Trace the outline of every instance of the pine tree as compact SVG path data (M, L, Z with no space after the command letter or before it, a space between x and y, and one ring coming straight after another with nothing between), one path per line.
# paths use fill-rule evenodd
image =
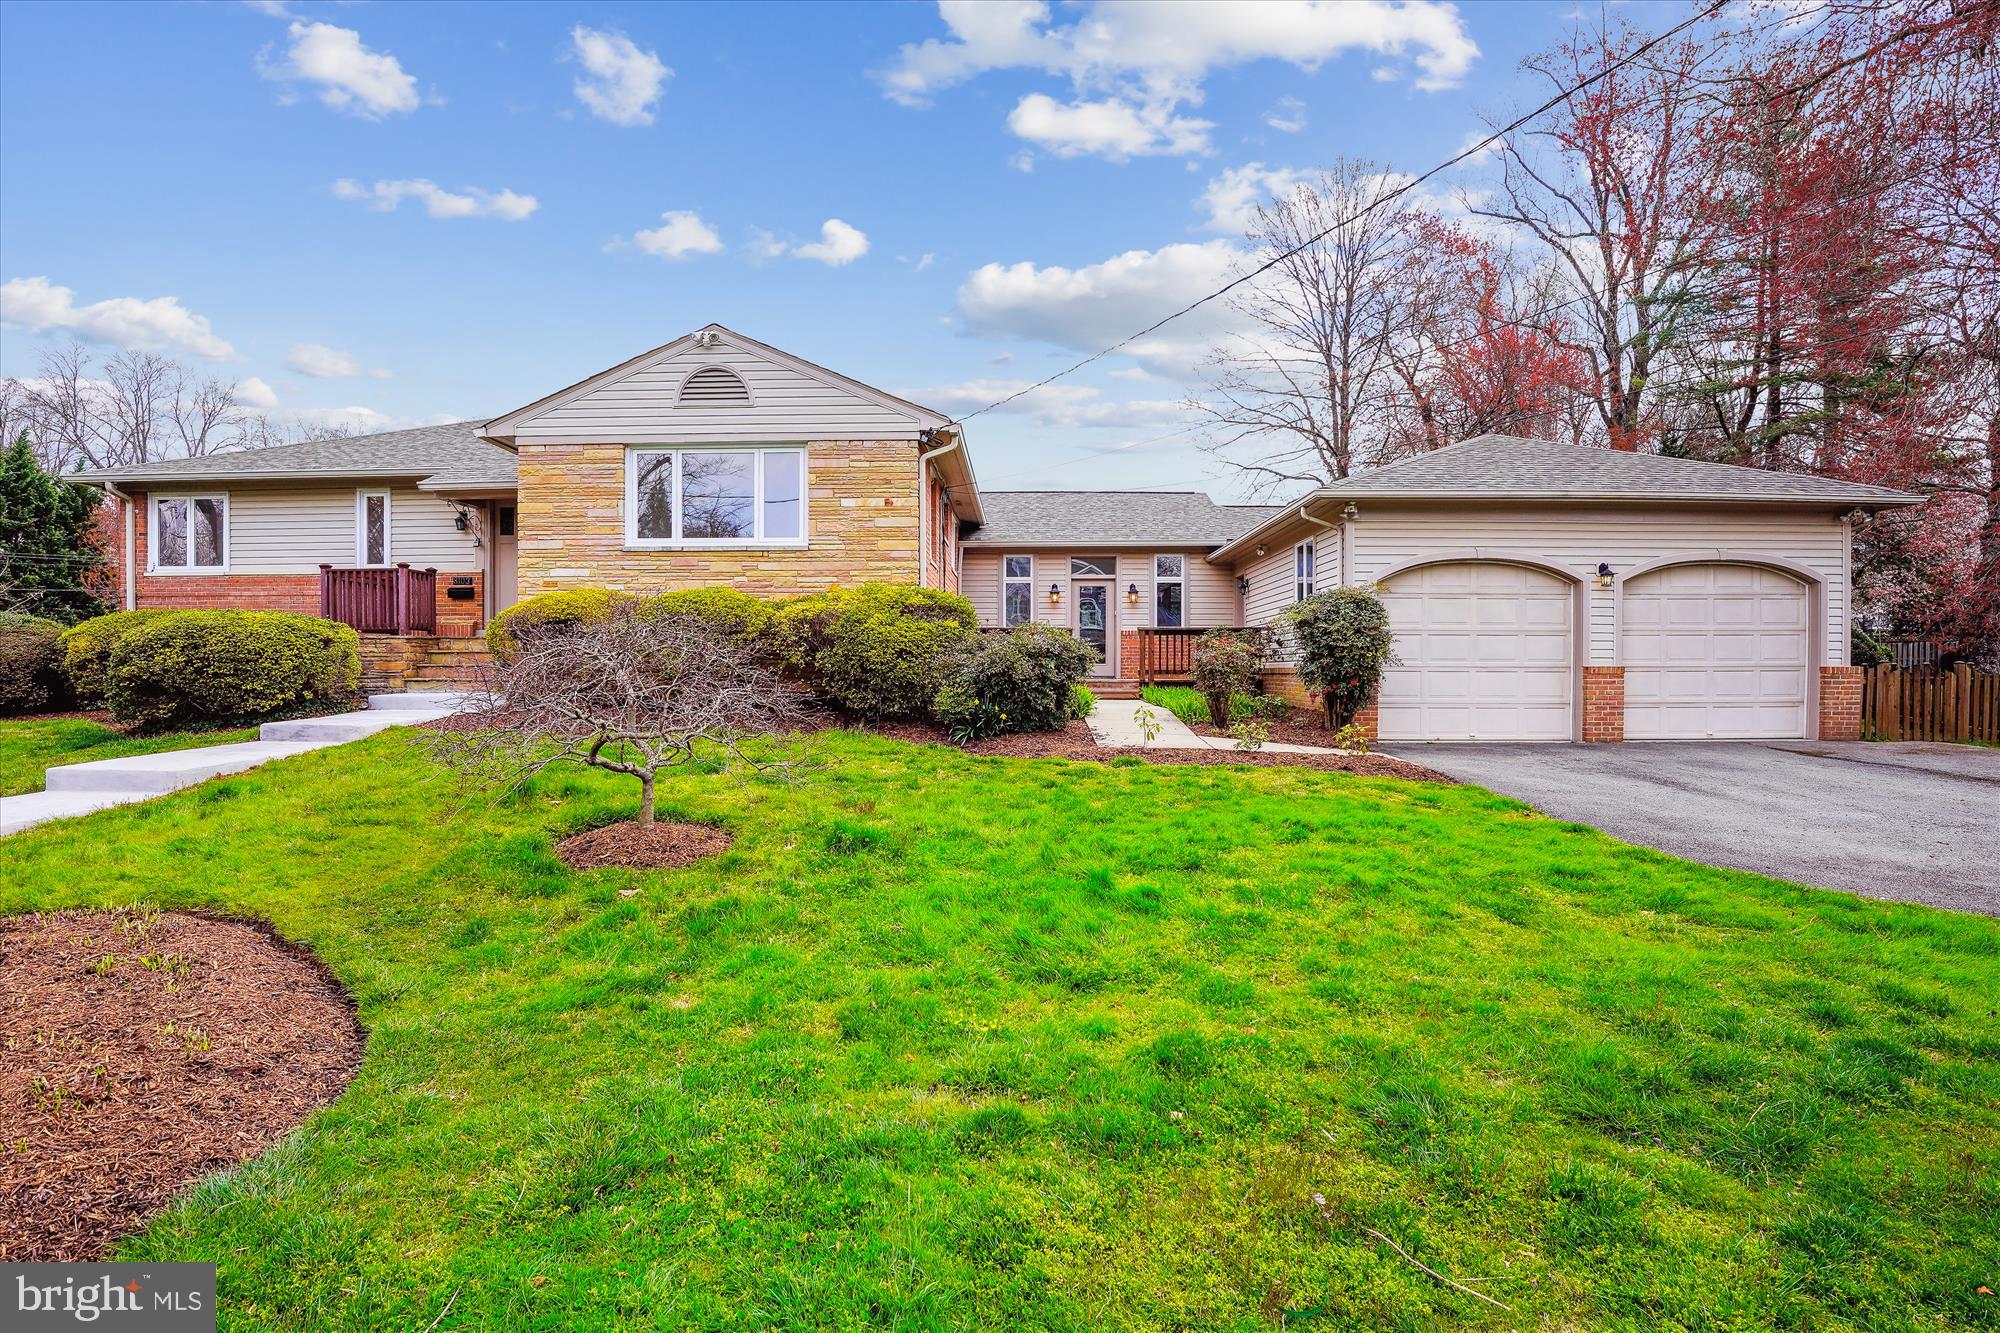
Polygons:
M97 542L96 513L101 498L96 490L52 477L39 466L25 432L0 457L0 610L23 612L70 624L100 613L104 606L87 590L94 578L101 578L105 560Z

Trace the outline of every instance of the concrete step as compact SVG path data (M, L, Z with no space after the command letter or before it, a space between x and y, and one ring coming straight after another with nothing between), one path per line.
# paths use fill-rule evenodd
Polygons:
M174 791L218 776L243 771L268 761L307 752L324 743L293 741L276 744L269 739L102 760L48 768L44 778L48 793L116 792L149 795Z
M133 791L88 791L84 792L42 792L0 799L0 836L8 835L50 820L87 814L97 810L145 799L157 793Z
M396 711L421 710L453 710L462 706L472 696L460 691L428 689L412 690L371 694L368 699L369 710Z
M449 715L453 710L448 708L366 710L327 716L266 723L260 728L260 737L266 741L312 741L329 744L362 739L392 727L408 725Z

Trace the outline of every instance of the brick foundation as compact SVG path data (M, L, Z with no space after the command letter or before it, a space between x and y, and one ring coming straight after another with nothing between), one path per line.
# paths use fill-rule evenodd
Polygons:
M1624 737L1625 707L1624 668L1619 666L1584 666L1582 670L1582 740L1589 743L1623 742Z
M1318 696L1303 685L1294 669L1287 667L1266 667L1261 674L1265 692L1284 699L1300 708L1318 710L1321 706ZM1362 728L1366 738L1371 744L1379 738L1379 716L1377 703L1372 701L1356 712L1354 724Z
M1131 630L1120 631L1119 640L1118 673L1121 678L1137 680L1140 674L1141 658L1138 632Z
M1854 666L1821 666L1818 718L1820 740L1851 741L1860 739L1862 693L1865 668Z

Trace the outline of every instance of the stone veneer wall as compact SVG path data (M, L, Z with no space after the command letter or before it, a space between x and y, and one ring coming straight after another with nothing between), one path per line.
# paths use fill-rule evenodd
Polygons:
M807 547L685 550L627 549L624 541L625 445L524 444L519 453L517 578L520 598L559 588L600 587L637 592L724 584L758 596L789 596L868 581L913 582L919 571L918 497L914 445L906 441L812 441L807 446L808 543Z

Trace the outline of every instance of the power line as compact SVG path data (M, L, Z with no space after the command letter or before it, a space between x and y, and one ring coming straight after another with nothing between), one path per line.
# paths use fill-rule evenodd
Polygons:
M972 418L995 409L1064 378L1150 334L1252 280L1322 240L1406 194L1422 183L1480 152L1581 91L1597 83L1687 29L1713 16L1727 5L1727 0L1714 0L1691 17L1641 44L1630 52L1451 157L1371 201L1367 205L1201 297L1110 346L1092 354L1047 377L955 419L952 424L961 425Z

